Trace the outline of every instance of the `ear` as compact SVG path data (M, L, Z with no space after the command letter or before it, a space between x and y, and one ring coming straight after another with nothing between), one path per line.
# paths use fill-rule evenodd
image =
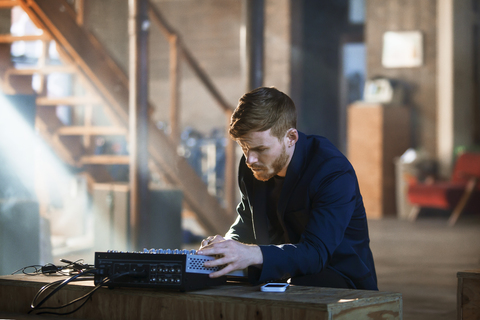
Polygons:
M299 137L298 132L296 129L292 128L288 130L286 136L287 142L287 146L290 147L294 146L297 141L298 141Z

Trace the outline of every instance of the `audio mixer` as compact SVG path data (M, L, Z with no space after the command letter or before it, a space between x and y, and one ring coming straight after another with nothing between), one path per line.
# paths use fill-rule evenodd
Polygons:
M220 285L226 282L226 276L218 278L210 278L209 274L220 269L220 267L205 268L204 261L216 259L211 256L197 255L195 250L145 249L141 252L124 252L112 250L105 252L95 252L95 267L98 271L94 278L95 284L99 284L108 277L109 281L106 285L110 287L134 287L157 288L174 289L182 291L194 290L212 286ZM243 271L237 271L228 275L240 277L244 276Z

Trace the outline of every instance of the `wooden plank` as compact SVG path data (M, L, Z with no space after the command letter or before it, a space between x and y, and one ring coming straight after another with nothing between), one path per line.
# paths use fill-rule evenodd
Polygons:
M12 68L7 70L6 73L13 75L27 75L40 74L63 73L68 73L72 74L77 72L78 71L76 67L71 65L59 66L49 66L45 65L47 66L43 66L40 68L28 68L16 69Z
M462 320L471 320L478 319L480 312L480 268L475 270L465 271L457 273L458 282L457 297L457 319Z
M174 143L178 144L180 140L180 105L179 101L180 75L180 66L179 57L178 36L172 36L169 41L170 47L170 73L169 77L170 81L170 117L171 137Z
M84 15L85 7L84 0L76 0L75 3L77 17L76 21L78 25L83 26L84 22Z
M104 127L84 126L86 127L80 126L64 126L66 127L61 127L57 129L55 133L58 135L126 135L128 131L124 128L120 127Z
M82 165L92 164L103 165L118 165L120 164L127 165L130 163L129 158L129 156L115 155L95 155L93 156L82 156L78 162Z
M74 105L97 104L101 104L103 101L98 98L90 96L70 96L68 97L58 97L60 98L52 97L38 97L36 100L37 105L42 106L48 106L67 105L74 106Z
M28 41L47 40L51 40L51 38L48 34L36 35L30 35L16 36L9 34L1 34L0 37L0 43L10 43L20 41Z
M18 5L18 1L16 0L0 0L0 9L4 9L13 8L13 7Z
M296 286L290 286L285 293L267 293L259 291L259 286L231 284L189 292L180 292L158 289L116 288L112 290L100 288L88 303L74 314L65 316L86 319L194 319L198 320L209 319L273 319L277 320L318 319L322 320L333 319L341 320L352 319L383 319L402 320L402 297L400 293ZM0 276L0 295L5 298L0 300L0 311L15 312L27 312L32 298L42 285L60 279L57 277L16 275L18 276ZM85 293L94 287L91 281L84 281L72 285L68 285L57 293L54 300L47 302L46 306L54 306L65 303Z

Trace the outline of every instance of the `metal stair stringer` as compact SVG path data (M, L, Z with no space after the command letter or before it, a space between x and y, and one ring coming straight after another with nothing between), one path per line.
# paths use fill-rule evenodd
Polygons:
M129 89L127 77L106 52L91 36L87 31L76 23L74 12L64 0L21 0L20 4L34 22L40 27L50 33L55 40L71 58L90 81L97 90L99 95L103 97L116 116L119 123L128 130L128 108L129 102L128 95ZM150 121L149 126L149 144L148 149L152 160L161 167L167 178L181 188L184 193L184 199L197 215L199 223L211 234L224 234L232 222L232 215L223 208L215 197L208 193L207 187L189 164L176 153L176 146L172 144L169 138Z

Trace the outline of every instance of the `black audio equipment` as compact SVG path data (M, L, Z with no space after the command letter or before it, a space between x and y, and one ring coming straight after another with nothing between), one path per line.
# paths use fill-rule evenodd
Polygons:
M95 268L98 271L94 278L95 285L102 283L107 277L110 279L105 285L112 287L134 287L157 288L174 289L182 291L187 291L225 284L226 280L226 276L218 278L210 278L209 274L220 269L219 267L207 268L204 266L204 262L215 258L211 256L197 255L196 250L144 249L144 252L122 252L111 250L104 252L95 252ZM241 275L241 273L237 273L233 275Z

